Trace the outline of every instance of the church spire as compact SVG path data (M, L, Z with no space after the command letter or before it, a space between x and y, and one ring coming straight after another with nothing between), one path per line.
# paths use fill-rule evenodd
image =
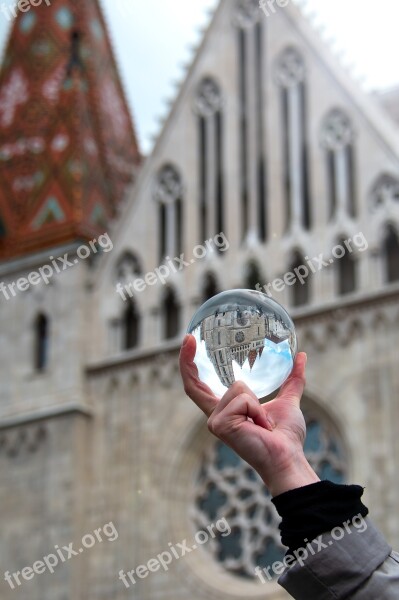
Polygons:
M105 231L108 223L140 163L140 154L137 140L119 77L105 23L97 0L54 0L49 6L43 4L17 16L8 43L0 76L0 258L4 259L79 239L90 239Z

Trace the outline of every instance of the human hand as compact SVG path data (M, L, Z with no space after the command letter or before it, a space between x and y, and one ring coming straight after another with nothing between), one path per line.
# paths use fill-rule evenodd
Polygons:
M229 388L221 399L217 398L206 384L199 380L197 367L193 361L196 349L196 342L194 336L188 334L184 339L180 354L180 369L186 394L195 402L208 418L208 429L218 438L232 448L235 452L258 472L273 496L320 480L307 461L303 451L303 445L306 433L306 425L300 406L300 401L305 383L306 354L301 352L297 355L292 373L280 390L276 398L262 405L252 391L243 382L237 381Z

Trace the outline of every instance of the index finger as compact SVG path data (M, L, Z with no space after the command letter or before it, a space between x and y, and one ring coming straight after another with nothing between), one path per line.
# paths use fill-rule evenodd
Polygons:
M199 379L198 370L194 362L193 362L196 350L196 341L193 335L187 335L184 339L183 344L180 351L179 364L185 392L208 417L211 415L219 400L213 393L209 387Z

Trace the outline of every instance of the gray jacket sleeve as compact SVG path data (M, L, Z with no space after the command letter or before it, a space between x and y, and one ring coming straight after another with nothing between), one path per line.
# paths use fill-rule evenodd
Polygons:
M336 529L321 536L296 552L297 561L293 562L287 561L288 568L278 581L296 600L342 600L346 599L363 600L397 600L399 596L399 554L393 551L381 533L374 525L370 519L365 518L363 528L357 528L352 525Z

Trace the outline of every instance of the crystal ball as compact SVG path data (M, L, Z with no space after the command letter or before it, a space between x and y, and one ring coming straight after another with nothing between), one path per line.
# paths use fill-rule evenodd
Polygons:
M244 381L259 399L269 395L280 387L291 373L297 350L297 342L294 324L285 309L278 303L262 292L242 289L236 289L220 293L206 301L195 313L186 331L196 338L196 352L194 360L197 367L200 380L207 384L216 396L221 397L235 381Z

